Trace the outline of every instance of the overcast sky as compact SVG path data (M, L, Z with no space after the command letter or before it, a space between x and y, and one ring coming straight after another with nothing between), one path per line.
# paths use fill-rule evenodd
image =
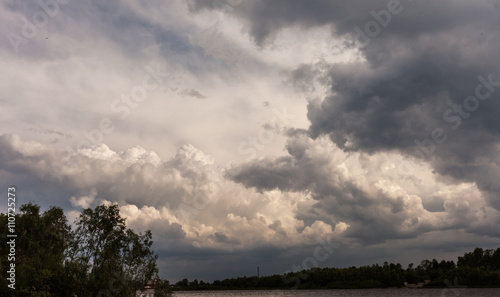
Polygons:
M0 5L0 74L0 186L17 185L19 194L18 205L32 201L46 209L52 205L63 207L71 223L82 209L106 203L118 203L129 227L137 231L152 229L161 275L174 282L184 278L208 280L255 275L259 265L262 276L316 266L340 267L388 262L415 263L432 258L452 260L475 247L496 248L500 243L500 0L413 1L409 0L323 1L319 0L79 1L34 1L6 0Z

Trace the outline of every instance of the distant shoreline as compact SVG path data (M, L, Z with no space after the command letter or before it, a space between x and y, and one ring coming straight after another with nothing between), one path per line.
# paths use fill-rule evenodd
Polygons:
M458 287L436 286L430 286L417 288L397 287L389 287L383 288L379 287L367 288L299 288L295 289L291 288L217 288L197 289L193 289L173 288L172 291L263 291L267 290L278 291L292 291L299 290L297 291L318 290L326 290L330 291L341 290L396 290L417 290L440 289L456 289L460 290L471 289L500 289L500 285L496 286L476 286Z
M295 289L302 290L306 289L317 290L360 289L385 289L389 288L414 289L449 289L453 290L465 288L500 288L500 247L495 250L478 248L459 257L457 263L453 261L423 260L417 265L410 263L406 269L399 263L392 263L384 262L383 265L375 264L358 267L353 266L344 268L320 268L316 267L305 270L290 272L280 275L240 277L214 281L210 283L196 280L191 282L186 279L171 285L172 289L178 291L217 290L286 290Z

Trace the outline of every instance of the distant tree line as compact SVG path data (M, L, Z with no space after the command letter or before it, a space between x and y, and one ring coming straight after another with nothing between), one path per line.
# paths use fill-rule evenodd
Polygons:
M500 287L500 248L493 250L485 250L476 247L473 252L465 253L463 257L458 257L458 262L450 261L424 260L416 267L410 263L405 270L399 263L395 264L386 262L382 265L375 264L370 266L339 268L316 268L279 275L266 276L258 278L257 276L247 277L241 277L214 281L210 283L196 280L191 282L185 279L175 284L174 290L212 290L235 289L339 289L372 288L404 287L405 283L410 284L424 283L429 280L425 287Z
M137 289L142 289L147 282L157 275L157 255L151 250L152 236L150 230L138 234L125 226L125 219L120 217L118 205L101 205L93 209L88 208L82 211L75 223L76 227L73 231L60 207L52 207L41 214L39 205L30 203L21 206L15 217L16 251L15 260L15 291L8 287L7 271L11 261L8 261L9 248L7 244L0 244L0 268L2 272L0 280L0 296L134 296ZM7 215L0 213L0 233L5 238L8 233ZM159 280L158 296L168 296L169 286L168 282Z
M152 278L157 277L156 296L170 296L170 286L167 280L158 279L157 256L151 249L152 243L152 235L150 231L138 234L126 227L125 219L120 217L118 205L101 205L93 209L88 208L82 211L73 230L67 220L62 209L58 207L52 207L41 214L39 205L30 203L21 206L15 217L16 251L15 259L16 269L16 277L15 290L9 289L7 280L9 246L5 243L0 245L0 296L133 296L136 290L141 289ZM399 263L345 268L316 268L279 275L259 277L241 277L207 282L195 280L190 282L186 278L173 286L178 290L260 289L321 289L402 287L406 283L419 283L429 280L428 287L464 286L471 287L500 287L500 248L493 250L477 248L459 257L457 263L450 261L424 260L416 267L411 263L405 270ZM0 214L0 234L4 239L8 233L8 218L6 214Z

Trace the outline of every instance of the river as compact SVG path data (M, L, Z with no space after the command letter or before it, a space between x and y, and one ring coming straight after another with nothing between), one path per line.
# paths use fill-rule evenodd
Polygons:
M446 288L444 289L374 289L352 290L289 290L285 291L275 290L268 290L214 291L191 291L175 292L173 296L178 297L248 297L258 296L263 297L324 297L328 296L341 297L390 297L394 296L401 297L500 297L500 289L483 289L461 288Z

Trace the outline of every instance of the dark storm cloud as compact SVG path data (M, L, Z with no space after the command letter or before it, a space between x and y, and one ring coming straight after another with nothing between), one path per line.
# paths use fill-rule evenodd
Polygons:
M287 27L296 25L304 27L311 27L332 24L338 25L342 31L350 30L349 24L354 26L358 20L366 17L367 10L374 9L380 6L385 1L361 1L365 7L359 9L358 4L341 1L287 1L283 0L273 1L230 1L224 1L225 5L221 5L216 1L207 1L200 0L191 2L191 9L195 11L206 9L219 9L235 15L243 17L249 21L248 30L250 34L258 45L262 45L276 34L279 30Z
M324 153L320 147L325 144L316 144L299 132L295 136L291 136L287 145L288 156L272 159L257 160L243 165L236 174L230 177L235 181L243 184L248 187L253 187L260 191L278 189L285 192L292 191L310 193L317 203L308 213L300 213L297 217L307 222L318 220L329 222L333 215L334 223L347 222L351 225L346 231L345 236L355 238L367 243L381 242L390 239L414 237L420 233L431 230L432 226L427 222L418 221L418 217L423 215L423 208L409 203L403 195L395 196L389 195L379 189L368 189L360 186L361 182L356 178L345 176L342 170L337 167L343 161L339 155ZM373 167L372 171L379 170Z
M499 1L387 1L254 1L235 6L232 12L246 21L249 33L258 45L266 46L281 29L296 26L307 28L330 24L333 37L346 38L345 47L359 47L363 60L329 65L330 94L321 100L311 101L308 106L309 132L313 138L327 134L335 144L346 151L363 151L371 153L382 151L396 151L423 159L431 164L438 173L453 178L454 182L475 182L494 206L500 210L500 183L492 177L499 175L498 145L500 141L500 18ZM302 66L292 76L299 90L319 75L311 68ZM193 10L211 8L209 1L199 1L192 5ZM263 177L260 170L252 175L264 179L263 188L272 188L272 181ZM290 160L283 158L275 161L281 165L272 170L282 170ZM283 178L276 181L276 187L296 183ZM397 13L387 14L391 4ZM359 28L364 33L358 34L355 28ZM480 101L479 96L490 96Z
M255 1L214 1L192 0L189 7L194 11L206 9L217 9L244 18L248 23L248 31L258 45L263 45L267 42L272 42L273 37L282 29L293 26L297 26L305 28L327 25L331 26L334 34L341 36L345 34L351 34L355 26L364 26L366 22L373 20L370 14L372 10L377 12L383 9L387 10L389 5L396 10L403 9L404 15L397 15L393 16L395 26L391 23L384 31L390 31L401 36L405 36L409 39L416 35L443 30L447 28L477 20L497 9L496 1L478 1L474 2L466 1L416 1L378 0L345 1L301 0L288 1L284 0L270 1L259 0Z
M320 266L355 266L390 261L415 262L449 252L460 254L477 246L496 249L500 235L500 213L489 205L499 208L500 172L498 163L500 80L500 13L498 0L413 1L379 0L342 1L302 0L191 0L188 13L185 1L145 1L68 1L28 43L19 44L19 54L12 54L13 46L6 37L0 47L5 53L5 102L17 108L7 108L0 143L0 183L4 189L15 182L19 190L19 205L32 201L46 208L51 205L62 206L72 221L83 207L116 202L134 230L152 229L162 274L175 281L185 278L208 279L254 275L259 265L262 275L286 272L313 255L319 241L331 238L343 244ZM116 132L101 145L68 153L63 147L28 140L31 136L75 139L109 109L109 102L141 81L145 66L166 61L170 93L152 95L163 100L148 100L126 121L116 122ZM254 106L288 108L300 118L306 103L301 97L308 98L308 124L292 122L301 129L288 129L285 155L246 162L223 180L224 160L210 157L187 143L216 147L221 156L242 160L236 146L257 121L263 130L280 136L283 129L267 122ZM33 0L9 0L0 6L3 21L0 32L4 37L11 32L22 35L22 16L29 19L43 8ZM30 137L16 137L11 128L28 122ZM479 97L493 91L487 100L478 100L477 110L467 112L480 85ZM397 166L403 159L413 166L410 173L401 173ZM168 100L174 96L208 97L215 100ZM261 154L273 152L275 144L268 143ZM282 74L288 75L283 86L278 84ZM387 19L388 8L398 10ZM165 161L148 148L152 145ZM178 146L177 154L166 148Z

